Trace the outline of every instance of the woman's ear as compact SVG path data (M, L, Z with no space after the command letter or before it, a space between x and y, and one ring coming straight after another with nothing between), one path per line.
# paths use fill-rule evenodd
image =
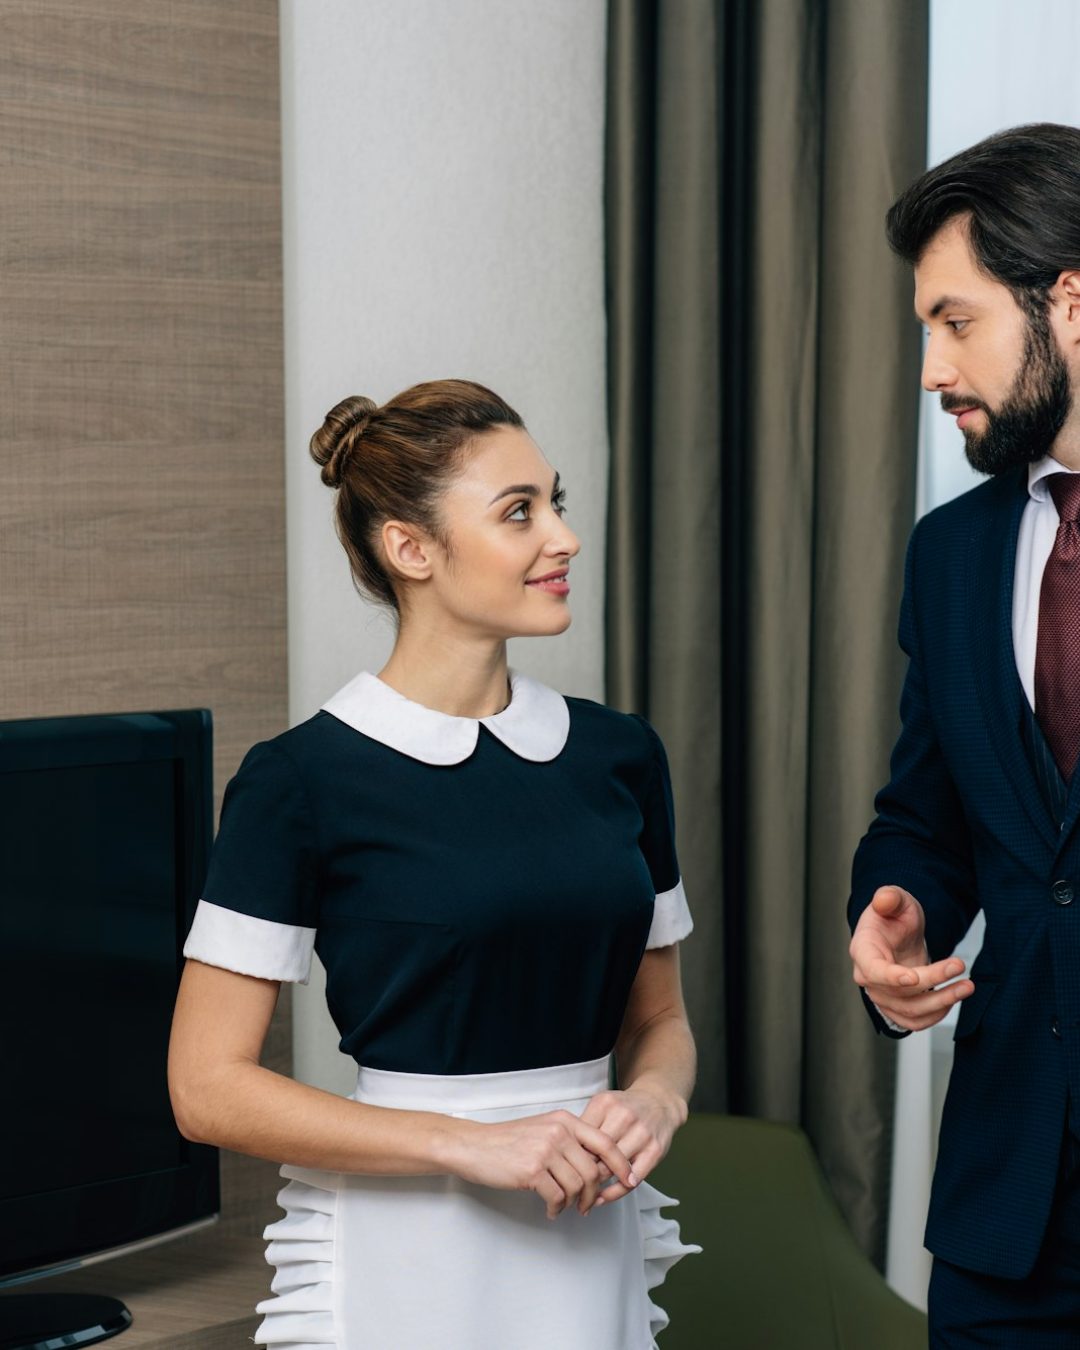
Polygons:
M428 535L417 527L400 521L391 521L384 522L381 532L382 549L386 565L392 574L404 580L419 581L428 579L432 572L432 541Z

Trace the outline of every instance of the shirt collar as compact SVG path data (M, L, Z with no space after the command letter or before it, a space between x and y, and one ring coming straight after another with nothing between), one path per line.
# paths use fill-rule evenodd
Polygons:
M1028 490L1030 495L1035 501L1042 502L1050 500L1049 490L1045 481L1048 476L1055 473L1071 473L1076 471L1069 469L1050 455L1046 456L1028 465Z
M529 761L544 762L555 759L565 746L569 731L569 710L564 698L557 691L511 670L511 701L502 712L480 719L449 715L409 700L369 672L361 672L321 706L326 711L363 734L403 754L432 765L452 765L468 759L475 749L481 723L512 752Z

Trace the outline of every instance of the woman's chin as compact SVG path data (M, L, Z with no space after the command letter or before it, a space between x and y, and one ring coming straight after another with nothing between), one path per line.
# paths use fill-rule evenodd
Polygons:
M572 616L564 601L559 611L543 617L531 616L528 622L523 622L506 633L506 638L516 638L556 636L566 631L571 626Z
M553 636L565 632L570 626L572 622L572 616L568 604L564 601L559 612L552 616L550 625L545 627L541 635Z

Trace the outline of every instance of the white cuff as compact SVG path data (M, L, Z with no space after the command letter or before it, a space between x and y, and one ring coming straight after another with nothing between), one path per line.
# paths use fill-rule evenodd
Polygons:
M316 929L289 925L236 912L201 899L183 951L185 957L239 973L265 979L306 984L309 978Z
M674 888L656 896L653 919L646 945L647 949L669 946L685 938L692 930L693 924L681 878Z

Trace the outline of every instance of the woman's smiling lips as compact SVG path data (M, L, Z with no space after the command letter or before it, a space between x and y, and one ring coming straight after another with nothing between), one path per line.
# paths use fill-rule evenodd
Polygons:
M539 577L526 580L526 585L556 595L564 596L569 593L570 587L567 578L569 569L563 568Z

